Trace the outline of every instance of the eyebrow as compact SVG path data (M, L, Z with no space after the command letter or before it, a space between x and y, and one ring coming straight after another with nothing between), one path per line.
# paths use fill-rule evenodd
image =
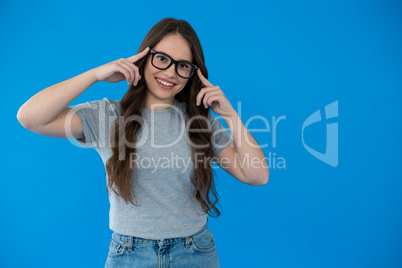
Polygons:
M184 61L192 63L191 62L191 61L184 59L180 59L177 61ZM169 54L161 50L158 51L161 52L162 52L170 56L171 57ZM172 56L172 58L173 58L173 57Z

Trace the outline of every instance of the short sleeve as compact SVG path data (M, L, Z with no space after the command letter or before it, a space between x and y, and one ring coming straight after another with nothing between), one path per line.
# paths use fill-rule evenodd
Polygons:
M219 120L215 118L212 114L209 114L209 120L211 125L211 129L213 137L212 144L213 151L215 156L221 152L228 145L233 141L233 138L230 132L225 129L222 125Z
M110 101L107 97L102 100L99 100L87 102L75 105L70 107L74 110L80 119L83 130L84 138L77 138L77 140L82 146L95 148L96 149L107 146L109 143L109 116L115 114L112 109Z

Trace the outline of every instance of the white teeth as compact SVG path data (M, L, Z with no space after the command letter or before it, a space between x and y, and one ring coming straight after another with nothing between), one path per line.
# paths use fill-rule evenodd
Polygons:
M175 85L164 81L157 78L157 82L158 81L162 84L166 86L171 86Z

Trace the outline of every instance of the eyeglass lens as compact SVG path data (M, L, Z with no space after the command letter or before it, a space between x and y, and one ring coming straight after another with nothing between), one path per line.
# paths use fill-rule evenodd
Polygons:
M154 65L159 68L165 68L171 63L171 59L165 55L164 54L156 53L154 56L153 61L153 65ZM179 64L178 62L177 70L178 74L182 76L187 78L190 77L193 72L193 66L189 64L184 62L180 62Z

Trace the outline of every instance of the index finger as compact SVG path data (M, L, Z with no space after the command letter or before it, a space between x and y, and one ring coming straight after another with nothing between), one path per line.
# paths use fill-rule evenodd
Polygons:
M204 86L213 86L203 75L200 69L198 67L197 72L197 73L201 81Z
M134 63L146 55L147 55L150 49L148 46L147 48L146 48L141 52L135 55L128 58L126 59L129 61L133 63Z

